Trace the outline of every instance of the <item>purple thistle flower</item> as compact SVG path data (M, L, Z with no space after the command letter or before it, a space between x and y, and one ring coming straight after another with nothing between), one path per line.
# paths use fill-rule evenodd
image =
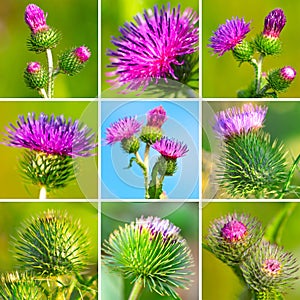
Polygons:
M286 66L281 69L280 70L280 74L283 79L290 82L293 81L296 76L297 73L295 69L289 66Z
M81 47L76 48L74 51L75 56L83 63L85 62L90 58L91 54L90 50L88 48L84 46L79 46Z
M175 159L176 159L183 156L189 151L187 145L173 139L170 139L166 137L163 137L163 138L155 142L152 146L153 149L157 150L160 154L166 158Z
M26 7L25 12L25 21L31 30L33 34L37 34L35 33L42 31L47 30L50 28L49 27L46 23L46 17L43 10L41 8L34 4L30 4Z
M264 23L264 27L263 34L264 36L277 39L286 23L286 18L282 9L277 8L277 9L272 10L266 17Z
M162 106L161 105L147 112L147 126L149 126L161 128L161 127L167 119L166 112Z
M140 217L142 218L136 219L135 226L141 231L144 229L148 230L153 238L160 234L163 237L164 241L168 240L171 238L174 242L178 237L180 232L180 228L177 227L168 220L166 219L161 219L157 217L150 216L146 218L143 216Z
M30 62L29 64L28 62L27 69L26 68L27 72L31 74L39 72L41 69L41 65L37 62Z
M210 43L208 47L212 48L214 53L222 56L226 52L233 49L236 45L242 42L246 36L246 35L250 30L250 22L246 23L243 18L239 19L238 17L234 18L233 16L232 20L226 20L226 24L221 24L218 28L214 33L214 34L210 39Z
M141 128L142 127L142 123L138 122L135 117L125 117L124 119L120 119L117 121L111 124L109 128L106 129L106 144L113 144L117 142L121 141L125 139L128 139L138 132Z
M221 231L223 238L231 242L239 241L240 240L244 238L247 233L247 229L245 225L241 222L233 219L224 225Z
M267 112L267 107L259 106L251 104L244 104L241 109L234 107L218 113L215 116L216 123L213 128L218 135L223 138L227 139L235 135L239 135L245 133L261 128Z
M143 86L144 90L148 85L152 78L156 78L156 84L162 77L166 82L169 77L178 80L174 72L174 65L182 65L185 61L180 61L179 57L195 52L198 41L198 26L196 26L198 19L198 15L192 9L188 8L181 14L180 7L171 9L169 3L167 9L164 5L160 10L155 5L153 10L145 10L143 16L137 15L134 19L136 23L132 22L126 22L120 30L122 36L118 38L113 37L112 42L117 48L117 50L108 50L107 55L110 56L111 63L108 67L117 69L107 73L107 76L116 78L107 81L117 88L127 84L126 90L136 90Z
M78 120L72 122L71 118L66 120L63 115L56 117L52 114L50 117L42 112L37 119L34 113L28 113L28 117L20 116L16 126L10 124L10 128L6 127L8 140L4 141L3 144L13 147L22 148L26 148L32 150L49 154L57 154L62 156L81 157L85 157L93 155L89 151L98 146L94 141L95 134L86 126L81 125Z

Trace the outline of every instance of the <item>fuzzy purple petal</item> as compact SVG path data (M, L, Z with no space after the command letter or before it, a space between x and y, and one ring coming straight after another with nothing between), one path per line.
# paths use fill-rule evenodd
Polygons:
M25 12L25 17L24 15L25 21L31 30L33 34L35 34L40 31L46 30L49 28L46 23L46 18L44 13L42 9L36 5L34 4L30 4L26 7Z
M152 148L156 150L163 156L167 158L176 159L183 156L189 151L187 145L173 139L168 139L170 138L163 137L163 138L155 142L152 146Z
M161 127L167 119L166 112L162 106L160 104L160 106L153 109L147 112L147 126L151 126L161 128Z
M266 16L264 24L264 28L263 35L273 38L278 38L282 30L286 23L286 18L282 9L277 9L272 10L267 16Z

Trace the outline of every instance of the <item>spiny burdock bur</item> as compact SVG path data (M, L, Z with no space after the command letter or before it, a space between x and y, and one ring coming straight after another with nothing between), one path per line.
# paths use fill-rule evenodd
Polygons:
M22 268L29 270L34 274L40 276L47 277L65 275L70 275L80 273L87 266L88 248L89 244L86 232L82 227L79 220L73 220L67 213L53 210L49 210L44 212L37 217L33 217L25 222L19 231L17 236L14 240L14 246L16 259L20 262Z
M186 289L190 282L191 268L193 264L193 259L189 248L185 240L179 235L180 229L171 223L169 220L151 216L147 217L142 217L133 222L127 224L111 233L108 239L104 241L102 262L109 267L112 271L120 273L126 278L130 279L132 283L139 284L144 288L148 288L151 292L155 292L163 296L168 296L176 299L180 299L176 291L177 288L181 288Z

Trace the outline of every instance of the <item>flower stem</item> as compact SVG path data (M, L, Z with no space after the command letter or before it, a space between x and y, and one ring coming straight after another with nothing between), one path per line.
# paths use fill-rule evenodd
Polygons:
M53 60L52 53L51 49L47 49L46 52L48 64L48 77L49 75L48 84L48 98L52 98L53 94L53 86L54 88L53 79Z
M40 200L46 200L47 198L47 192L45 186L42 186L40 190L39 197Z
M145 187L145 191L146 197L150 198L149 197L148 187L149 175L149 156L150 148L150 144L147 143L145 147L144 158L144 164L146 168L144 176Z
M256 79L257 77L256 84L256 94L259 94L260 92L261 83L262 73L262 65L264 57L265 56L261 54L258 60L257 65L257 74Z
M136 163L142 168L144 177L145 194L145 199L149 199L148 184L148 170L146 166L139 153L137 152L135 153L136 159Z
M40 95L47 100L48 98L48 96L44 88L43 88L39 90Z
M284 195L288 190L290 184L294 173L296 168L300 161L300 153L294 162L290 170L285 184L281 193L279 197L279 199L282 199Z
M142 291L143 287L142 279L140 278L137 280L136 280L133 287L130 295L128 299L129 300L137 300Z

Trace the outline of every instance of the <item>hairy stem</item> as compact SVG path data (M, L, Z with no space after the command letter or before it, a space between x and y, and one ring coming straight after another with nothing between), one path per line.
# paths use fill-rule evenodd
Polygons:
M149 199L148 184L148 170L146 166L139 153L137 152L135 153L136 159L136 163L142 168L144 177L145 194L145 199Z
M53 94L54 85L53 78L53 60L52 53L51 49L47 49L46 52L48 64L48 77L49 75L48 84L48 98L52 98Z
M138 299L140 294L141 294L143 287L143 283L141 278L137 279L139 280L136 280L133 287L130 295L128 299L129 300L136 300Z
M149 175L149 156L150 148L150 144L147 143L145 147L144 158L144 164L146 168L144 176L145 178L144 177L145 185L145 191L146 197L147 195L149 199L148 187Z
M42 186L40 190L39 197L40 200L46 200L47 198L47 194L46 187L44 186Z
M45 89L43 88L39 90L39 94L44 98L47 100L48 100L48 96Z
M261 54L258 60L257 65L257 73L256 90L256 94L259 94L260 92L261 83L262 73L262 66L264 55Z

